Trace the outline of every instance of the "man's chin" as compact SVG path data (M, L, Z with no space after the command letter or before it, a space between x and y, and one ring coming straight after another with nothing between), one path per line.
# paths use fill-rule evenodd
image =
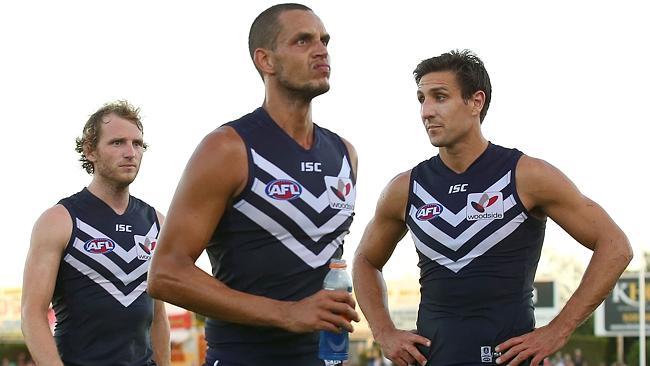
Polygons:
M115 178L115 182L118 186L123 187L127 187L132 183L133 183L137 175L137 173L134 174L124 175Z
M440 139L436 139L430 138L430 142L434 147L438 148L445 147L446 144L441 140Z
M325 93L329 91L330 87L329 83L325 82L308 88L305 90L305 94L309 96L310 98L314 98Z

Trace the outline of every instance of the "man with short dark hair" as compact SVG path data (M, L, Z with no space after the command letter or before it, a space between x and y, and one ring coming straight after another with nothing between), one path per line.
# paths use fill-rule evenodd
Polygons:
M43 213L34 226L24 273L22 307L22 328L26 343L36 363L40 365L123 366L170 365L169 326L163 303L150 297L146 292L147 271L163 217L152 207L129 194L129 187L137 175L146 145L143 140L143 130L138 110L124 100L105 105L91 116L84 126L82 137L77 139L77 149L83 168L94 177L87 188L61 201ZM57 321L53 338L49 327L47 313L51 301Z
M329 90L330 63L327 48L330 37L321 21L311 9L299 4L279 4L271 7L260 14L251 27L249 41L251 57L265 84L265 100L261 107L237 120L221 126L204 138L190 160L174 196L151 268L149 286L153 296L208 316L206 324L207 355L206 364L212 366L248 366L271 365L296 366L334 365L339 362L325 362L317 358L318 330L352 331L351 320L359 320L352 297L347 291L321 290L330 259L342 257L343 241L352 221L355 198L356 154L351 144L312 121L311 99ZM205 249L212 264L213 277L198 268L194 262Z
M439 148L438 155L395 177L380 196L374 216L367 226L355 256L353 276L356 296L377 341L389 359L400 366L416 363L439 366L458 366L540 364L544 358L562 347L576 327L585 320L604 299L632 258L632 252L626 236L601 207L580 193L570 180L556 168L546 162L494 144L484 138L480 129L491 100L491 84L483 63L475 54L465 50L446 53L421 62L414 71L422 120L431 144ZM532 297L533 283L542 245L547 216L551 218L580 243L594 252L580 285L557 317L546 326L535 329ZM421 299L417 322L417 334L395 328L388 313L381 270L408 229L411 233L419 256Z

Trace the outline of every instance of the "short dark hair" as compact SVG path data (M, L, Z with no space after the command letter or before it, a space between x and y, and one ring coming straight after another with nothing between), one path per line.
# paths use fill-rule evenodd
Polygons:
M75 151L80 154L79 161L88 174L94 174L94 166L92 162L87 159L84 153L84 146L87 145L92 149L96 148L100 137L100 127L103 122L103 117L108 115L113 114L130 121L134 123L141 132L143 132L143 126L139 115L140 109L135 107L124 100L117 101L104 104L101 108L91 115L85 124L82 132L82 136L75 140L76 144ZM148 148L146 143L143 145L144 149Z
M251 26L249 33L248 43L250 56L254 63L254 53L256 48L262 48L274 50L277 44L277 37L281 30L281 26L278 20L280 14L286 11L293 10L300 10L314 12L310 8L304 5L296 3L285 3L275 5L265 10L256 17Z
M470 50L465 49L463 50L453 50L442 55L424 60L418 64L413 73L415 80L418 84L423 76L431 72L450 71L454 72L458 83L461 89L462 98L466 101L476 92L480 90L485 93L485 102L483 108L480 113L480 121L482 123L487 113L491 99L491 85L488 73L483 63L479 57Z

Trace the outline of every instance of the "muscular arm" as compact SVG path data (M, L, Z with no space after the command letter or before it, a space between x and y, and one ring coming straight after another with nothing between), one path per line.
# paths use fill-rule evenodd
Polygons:
M556 168L541 160L525 156L520 159L517 169L517 189L526 207L531 207L533 213L538 212L551 218L578 242L594 252L579 286L558 315L547 326L536 329L534 332L508 340L499 346L499 350L509 350L500 360L503 363L516 356L509 364L517 365L529 357L533 357L532 365L536 365L565 344L572 333L596 308L606 297L632 258L632 250L626 236L611 218L598 204L581 194L572 182Z
M415 347L415 342L429 346L429 341L425 338L412 333L396 329L390 317L388 309L385 283L381 270L392 254L397 244L406 232L404 217L408 194L410 171L401 174L391 181L379 198L375 214L365 229L363 236L355 254L353 270L353 281L358 302L371 328L374 337L381 346L386 356L398 365L402 366L418 362L423 365L427 360Z
M232 128L222 127L206 137L201 143L189 161L171 204L165 224L162 229L149 274L149 293L154 297L210 317L242 324L277 327L296 332L306 332L321 329L337 331L339 325L351 331L353 327L345 317L358 320L351 297L344 291L322 291L298 302L286 302L236 291L203 271L195 265L195 261L207 245L226 208L234 197L243 190L247 179L247 157L244 143Z
M30 246L24 270L21 307L21 326L25 341L34 361L39 365L63 365L58 353L48 322L47 314L52 298L61 258L72 232L72 222L69 214L63 206L57 205L44 212L35 224L32 233Z

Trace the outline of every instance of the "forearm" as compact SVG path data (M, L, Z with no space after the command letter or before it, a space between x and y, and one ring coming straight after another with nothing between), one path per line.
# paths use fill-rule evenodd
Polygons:
M165 314L161 317L155 318L150 331L151 333L151 340L154 360L158 366L169 366L171 361L170 335L169 323Z
M267 298L248 294L232 289L192 264L180 265L170 265L166 263L159 266L165 269L150 274L149 281L150 296L212 318L235 323L258 326L268 326L286 328L287 315L284 311L288 303Z
M48 323L46 313L43 315L27 315L23 312L22 326L22 330L27 347L36 365L43 366L63 366L63 363L58 353L55 342Z
M625 237L622 233L619 237L602 240L595 246L592 257L579 286L558 315L552 322L560 332L570 335L602 302L612 290L618 279L629 263L632 258L632 251Z
M390 317L387 301L387 296L385 282L383 278L382 272L369 263L365 258L359 256L355 259L353 275L353 281L355 289L355 295L359 304L375 338L379 337L385 332L396 328Z

